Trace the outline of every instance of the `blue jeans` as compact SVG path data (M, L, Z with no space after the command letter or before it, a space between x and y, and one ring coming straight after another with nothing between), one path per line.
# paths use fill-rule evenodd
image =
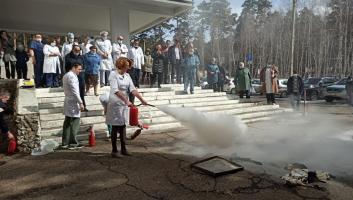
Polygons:
M45 74L44 78L45 76L45 83L47 87L58 87L58 83L57 74L55 73L45 73L44 76Z
M187 69L186 71L185 69L184 76L184 92L187 92L187 90L190 84L190 92L193 92L194 91L194 87L196 75L196 69Z
M290 100L292 107L295 111L298 111L299 109L301 98L302 97L298 94L291 94L290 96Z
M43 66L44 60L38 60L35 62L37 62L34 66L34 71L35 87L39 87L43 86Z

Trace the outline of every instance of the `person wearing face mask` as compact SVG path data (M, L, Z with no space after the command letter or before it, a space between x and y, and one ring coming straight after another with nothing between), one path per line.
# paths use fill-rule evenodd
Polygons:
M55 39L51 38L48 40L49 44L44 45L43 52L45 56L44 59L44 65L43 70L45 82L46 87L58 87L58 74L61 74L60 65L60 61L59 57L61 56L59 49L56 45L56 43Z
M74 64L79 64L82 66L82 70L81 71L78 75L79 84L79 88L80 96L83 102L84 108L84 110L82 111L86 112L88 111L86 107L85 96L85 70L84 59L82 55L81 54L81 47L78 45L73 45L72 51L67 55L65 57L65 62L66 70L69 71Z
M15 71L16 63L15 50L14 39L11 38L7 31L2 30L1 32L0 30L0 49L3 49L5 56L4 54L4 59L6 72L6 76L9 80L11 78L14 79L15 77Z
M101 58L97 53L97 49L95 46L91 46L90 48L90 52L89 52L83 56L84 60L83 58L85 69L85 73L86 93L89 93L90 87L93 86L95 96L99 96L98 91L98 77L100 66Z
M63 60L65 72L68 72L67 68L70 68L70 66L66 67L65 57L71 52L74 44L74 34L72 33L68 33L67 36L67 42L65 42L62 46L61 54L63 58Z
M33 63L34 69L34 74L35 84L36 88L44 86L43 85L43 69L44 57L43 48L44 46L42 42L42 37L40 34L36 34L38 35L35 35L35 39L31 42L30 49L30 53L31 59Z
M23 44L18 44L15 52L17 61L16 64L17 78L19 79L23 79L28 80L27 77L27 73L28 69L27 67L27 63L29 59L27 52L26 52L24 47Z
M188 53L185 57L182 62L182 64L184 68L184 76L185 80L184 81L184 93L187 94L188 94L187 90L190 85L190 93L193 94L194 94L194 89L196 73L197 69L200 64L200 62L198 56L194 54L194 50L191 46L187 51Z
M139 42L138 40L134 40L132 49L131 47L129 51L129 57L132 61L133 59L133 66L128 72L130 75L134 85L137 89L140 87L139 82L141 69L144 64L144 55L143 51L139 46ZM131 102L134 103L134 99L135 99L134 95L130 94L129 97Z
M82 55L84 55L90 52L90 47L93 46L91 42L92 42L90 37L89 36L85 36L83 40L83 43L81 43Z
M111 42L108 38L108 32L106 31L102 31L100 34L101 37L97 39L95 45L97 48L97 53L101 56L100 71L100 75L99 80L100 78L100 83L101 87L107 86L109 82L108 79L110 72L113 66L113 60L111 55L112 51L112 46Z
M124 40L123 36L118 36L117 39L117 43L113 43L112 50L113 59L113 63L115 63L117 59L119 59L121 57L127 57L128 55L128 51L129 51L127 46L124 44L123 43L123 38Z

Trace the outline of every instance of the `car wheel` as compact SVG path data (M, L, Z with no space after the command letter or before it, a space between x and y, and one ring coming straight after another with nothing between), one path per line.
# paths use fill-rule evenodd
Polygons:
M287 98L288 96L287 92L282 92L280 95L281 98Z
M327 97L325 98L326 102L331 103L334 101L334 98L330 97Z
M319 99L318 92L317 91L313 91L310 96L310 100L315 101Z

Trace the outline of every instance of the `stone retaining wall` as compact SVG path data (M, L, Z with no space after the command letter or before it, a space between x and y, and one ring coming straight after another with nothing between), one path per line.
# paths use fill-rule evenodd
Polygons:
M40 133L40 121L38 107L38 103L37 99L35 95L35 89L22 89L20 88L18 93L17 106L16 125L17 131L17 135L18 151L26 153L31 153L31 150L40 146L40 140L41 142Z
M27 153L31 153L31 150L40 146L40 142L41 140L39 133L39 115L40 114L36 113L34 114L18 115L16 116L17 136L18 150L21 152Z

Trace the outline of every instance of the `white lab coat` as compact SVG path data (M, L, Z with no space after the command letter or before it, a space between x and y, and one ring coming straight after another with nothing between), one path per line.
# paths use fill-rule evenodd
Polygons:
M137 69L141 69L144 64L144 55L143 51L140 46L139 48L138 46L137 50L135 47L131 47L129 53L129 57L134 61L134 65L133 67Z
M59 56L48 56L53 53L57 53L60 54L60 51L58 47L56 46L53 47L53 46L46 44L48 45L44 45L43 51L44 55L43 73L57 73L58 70L59 74L61 73L60 68L60 60Z
M110 40L104 40L100 38L96 40L97 53L100 55L101 55L105 53L109 54L107 59L102 56L101 57L100 69L103 70L111 70L113 67L113 60L111 55L112 51L112 45Z
M121 57L126 57L127 59L129 50L128 48L125 44L113 43L112 51L113 59L114 64L116 61L117 60Z
M114 71L112 71L109 77L110 85L110 92L108 105L106 117L106 123L110 125L119 126L125 125L128 124L129 120L129 109L128 107L115 93L119 91L123 92L124 96L128 99L128 94L136 89L129 74L125 73L124 75L120 75L115 69Z
M82 102L79 91L79 83L77 75L74 72L70 71L64 75L63 80L63 87L65 96L64 105L64 115L70 117L74 117L79 118L81 113L80 110L80 105Z
M62 47L62 49L61 54L63 58L72 51L73 45L73 43L71 43L65 42Z

